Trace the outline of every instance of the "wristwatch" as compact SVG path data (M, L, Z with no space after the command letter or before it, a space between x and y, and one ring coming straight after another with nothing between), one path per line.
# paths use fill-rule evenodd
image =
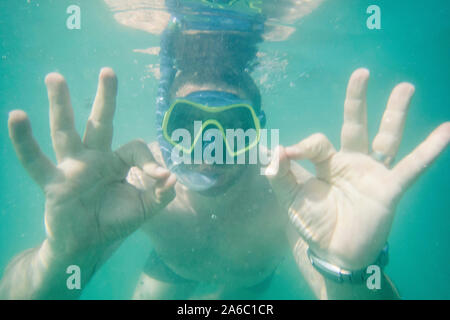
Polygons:
M371 275L368 271L369 266L365 268L357 270L348 270L341 268L318 257L308 248L307 251L307 255L311 263L315 268L319 272L326 277L337 282L358 283L364 282L367 278L367 277ZM387 242L386 244L380 253L376 261L370 265L374 265L375 265L383 269L387 264L389 259L388 252L389 247Z

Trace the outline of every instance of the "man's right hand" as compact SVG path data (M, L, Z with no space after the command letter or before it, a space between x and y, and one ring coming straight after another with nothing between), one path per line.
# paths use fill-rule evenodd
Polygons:
M71 105L67 84L61 74L51 73L46 77L45 82L47 87L50 107L50 122L51 136L58 165L51 162L42 152L32 135L31 125L25 112L17 110L11 112L8 121L10 136L19 159L24 167L36 183L43 189L46 198L45 211L45 222L47 234L47 241L53 255L60 257L71 257L81 255L86 251L109 246L117 240L121 240L139 228L145 221L167 205L174 197L175 176L155 162L153 155L144 142L134 140L112 153L111 146L117 87L117 80L113 71L105 67L100 73L97 93L87 125L83 139L79 136L74 127L73 111ZM143 189L138 189L125 181L129 169L135 165L151 178L145 180Z

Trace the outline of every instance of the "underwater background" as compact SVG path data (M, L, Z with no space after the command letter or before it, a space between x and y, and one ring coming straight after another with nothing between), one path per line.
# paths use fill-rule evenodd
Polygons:
M287 145L295 143L315 132L324 132L338 149L346 85L349 77L357 67L367 67L371 73L368 92L368 120L370 138L374 137L391 90L398 82L407 81L415 84L416 92L411 105L402 142L397 159L402 158L420 143L439 124L450 119L450 2L438 0L421 1L327 0L310 14L295 23L296 31L287 40L279 42L265 42L260 45L261 64L254 73L261 90L269 128L280 128L280 144ZM134 50L159 46L159 36L118 24L105 2L94 0L0 0L0 142L1 146L0 189L0 275L13 256L28 248L36 246L44 239L44 196L19 163L9 140L7 125L8 112L14 109L25 109L31 120L34 134L44 152L54 159L49 132L48 105L44 79L47 72L58 71L65 76L69 85L78 131L83 132L95 94L99 70L104 66L113 67L119 79L119 89L114 127L113 149L135 138L155 141L154 108L158 81L154 76L159 57ZM390 237L390 261L386 270L404 299L450 299L450 153L448 148L405 195L399 204ZM135 232L92 279L82 294L82 299L130 299L141 271L152 245L142 232ZM292 257L288 256L277 270L268 291L261 297L271 299L310 299L314 297L299 274ZM73 4L81 7L81 30L70 30L66 27L67 7ZM368 5L377 4L381 10L381 30L369 30L366 25Z

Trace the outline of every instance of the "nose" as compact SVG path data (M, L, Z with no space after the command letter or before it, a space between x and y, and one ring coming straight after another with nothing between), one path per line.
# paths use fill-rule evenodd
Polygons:
M206 140L202 140L202 150L206 150L208 146L210 151L210 156L212 156L217 162L217 164L222 164L226 163L226 146L224 142L222 137L222 133L220 131L220 135L219 137L215 135L207 137ZM218 141L215 140L217 139ZM217 154L220 153L222 154Z

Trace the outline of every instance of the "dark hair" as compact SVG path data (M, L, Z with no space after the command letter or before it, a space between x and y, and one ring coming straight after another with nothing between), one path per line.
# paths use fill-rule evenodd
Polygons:
M261 41L261 37L250 33L233 33L229 32L213 33L201 33L189 34L180 32L174 35L173 45L175 56L175 63L178 73L173 85L172 92L187 82L198 85L202 85L214 83L233 88L244 93L253 103L254 107L259 109L261 105L261 98L259 90L257 86L249 74L256 64L257 43Z
M257 50L257 43L261 41L260 36L250 33L215 32L213 33L204 32L191 34L179 32L175 34L174 45L175 58L178 69L185 72L192 71L196 72L201 68L215 70L219 72L232 69L235 72L241 72L245 70L251 70L254 66L254 62Z

